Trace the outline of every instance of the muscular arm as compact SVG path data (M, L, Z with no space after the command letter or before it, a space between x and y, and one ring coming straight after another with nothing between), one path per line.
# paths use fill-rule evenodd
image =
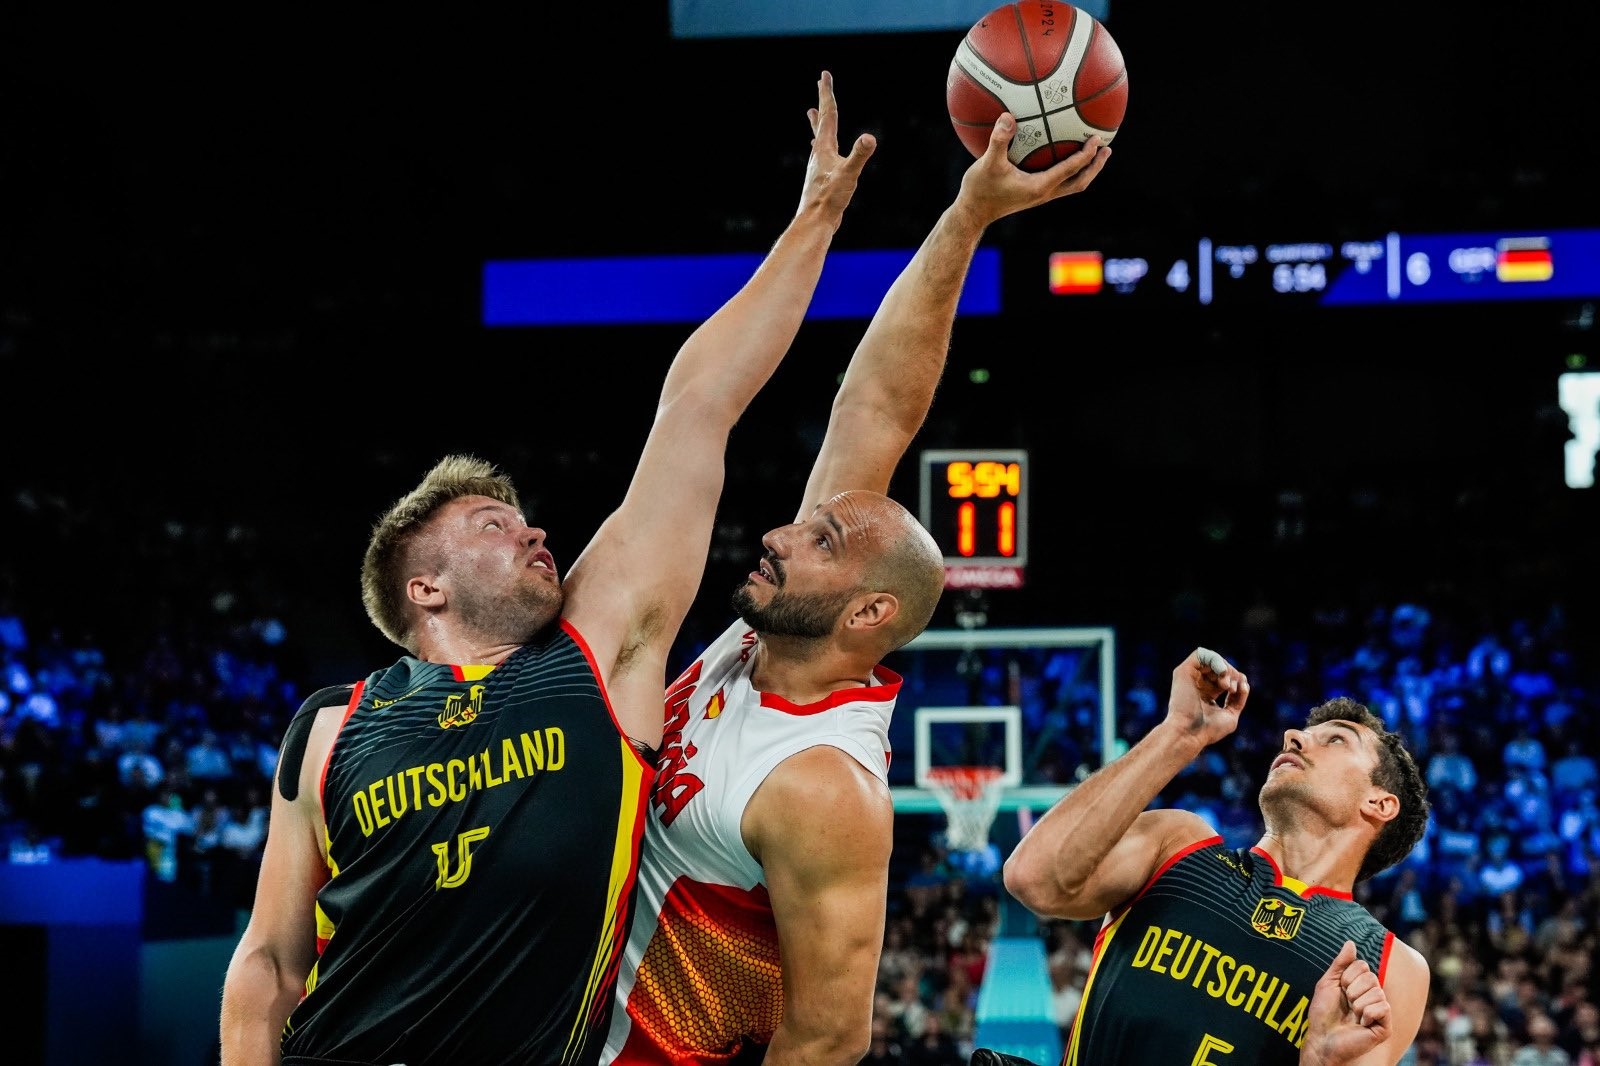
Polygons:
M1080 784L1036 822L1004 863L1004 883L1008 891L1037 915L1076 919L1097 918L1129 899L1148 881L1166 858L1187 845L1214 835L1214 830L1196 815L1179 810L1144 810L1158 794L1206 745L1232 732L1248 695L1248 681L1212 653L1198 650L1174 670L1168 716L1131 749Z
M948 207L883 299L850 361L832 407L826 435L807 484L798 518L804 520L818 505L845 490L862 489L886 493L895 467L924 422L944 367L960 293L986 224L962 203Z
M315 895L329 874L321 849L320 772L345 707L336 705L319 711L302 761L280 760L279 773L298 772L298 795L292 802L284 798L285 788L274 787L268 830L249 922L232 956L225 975L221 1008L221 1045L223 1066L275 1066L280 1060L279 1047L283 1026L305 991L305 982L316 960Z
M784 1013L763 1060L769 1066L857 1063L869 1048L873 998L884 929L893 812L886 786L838 748L819 746L791 756L770 774L751 799L743 819L744 839L763 867L779 936L784 990Z
M796 335L817 284L828 249L874 142L863 134L849 157L840 159L830 139L837 135L830 91L826 91L800 209L750 280L684 342L667 372L655 418L625 498L572 567L566 582L568 616L589 640L629 735L652 745L660 742L660 697L669 645L691 604L704 569L715 511L724 481L724 453L733 425L777 366Z
M896 465L923 424L944 369L959 298L973 258L987 227L998 219L1087 188L1104 165L1110 151L1091 144L1043 173L1026 173L1008 162L1011 127L996 125L987 153L968 168L955 201L946 209L885 296L856 349L834 401L824 441L810 475L797 518L803 521L817 506L843 490L860 489L886 493Z
M1078 785L1034 824L1004 863L1004 887L1036 915L1081 920L1101 917L1139 892L1165 859L1190 844L1216 834L1200 816L1177 809L1144 810L1167 782L1193 758L1191 746L1162 733L1160 726L1131 750Z

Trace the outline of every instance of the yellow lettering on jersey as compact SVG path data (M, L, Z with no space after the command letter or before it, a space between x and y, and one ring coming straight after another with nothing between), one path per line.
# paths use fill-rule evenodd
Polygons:
M456 841L456 868L453 873L449 868L450 845L448 841L431 845L438 864L439 876L436 882L436 889L460 887L470 875L472 863L471 846L490 834L490 827L483 826L458 834Z
M1286 1035L1298 1048L1302 1044L1309 1026L1308 1015L1309 998L1302 995L1288 1017L1277 1027L1280 1033Z
M1151 926L1146 931L1141 941L1131 965L1135 968L1144 968L1148 966L1154 954L1156 946L1160 939L1162 932L1161 927Z
M502 743L501 758L503 770L503 779L508 780L512 777L522 778L526 776L519 760L516 745L511 738L503 738Z
M1182 943L1178 947L1174 960L1169 969L1170 976L1176 980L1182 981L1187 978L1189 971L1200 952L1201 943L1185 933ZM1186 946L1189 950L1187 958L1183 957Z
M1245 1002L1244 1009L1253 1014L1259 1019L1271 996L1277 989L1280 983L1279 979L1264 972L1258 972L1254 987Z
M1287 980L1238 959L1194 935L1177 929L1152 926L1145 928L1129 966L1164 975L1249 1014L1297 1046L1303 1041L1307 1024L1308 997L1293 995ZM1225 1053L1234 1049L1220 1043L1208 1047L1204 1044L1195 1061L1201 1063L1209 1052ZM1295 1004L1286 1016L1280 1013L1285 1003Z
M1168 929L1162 939L1157 954L1151 965L1152 971L1158 973L1166 973L1167 971L1163 963L1173 952L1172 942L1174 938L1182 935L1178 929Z
M565 767L565 737L561 727L547 727L541 730L526 732L515 738L503 738L498 748L487 748L467 758L411 766L371 782L351 795L352 812L363 836L368 836L426 805L433 808L464 801L471 792L498 787L512 780L523 780L539 773L559 771Z
M1235 1050L1235 1045L1218 1037L1206 1034L1202 1039L1192 1060L1190 1066L1220 1066L1217 1062L1209 1057L1213 1051L1221 1055L1227 1055Z
M1203 944L1203 950L1205 957L1190 986L1198 989L1211 963L1221 954L1220 950L1209 944Z
M1256 973L1255 967L1241 963L1237 965L1232 979L1229 983L1225 1000L1232 1006L1242 1006L1245 1002L1245 994L1237 990L1241 981L1250 981Z

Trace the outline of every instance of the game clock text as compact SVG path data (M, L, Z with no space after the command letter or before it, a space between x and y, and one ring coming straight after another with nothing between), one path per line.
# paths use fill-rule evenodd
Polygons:
M947 566L1000 565L1018 569L1026 564L1028 464L1026 450L924 450L921 457L920 519L939 544Z

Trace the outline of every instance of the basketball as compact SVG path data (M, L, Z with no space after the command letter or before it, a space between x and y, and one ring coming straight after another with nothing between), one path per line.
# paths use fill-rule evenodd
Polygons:
M1110 144L1124 117L1129 86L1121 50L1102 24L1082 9L1057 0L1019 0L994 9L972 26L960 44L950 66L947 81L947 107L957 135L976 158L984 154L998 114L1008 110L1017 122L1009 153L1011 161L1027 171L1043 170L1076 151L1089 136L1098 134L1102 144Z

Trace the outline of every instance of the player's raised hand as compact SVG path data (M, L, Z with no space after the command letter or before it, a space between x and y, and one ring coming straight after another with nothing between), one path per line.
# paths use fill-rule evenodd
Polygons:
M876 138L865 132L856 138L848 155L841 157L838 146L838 112L831 73L823 70L818 82L818 106L807 111L813 135L799 211L817 210L837 227L854 193L864 166L876 148Z
M1173 671L1167 721L1204 745L1209 745L1233 733L1250 691L1248 679L1216 652L1198 647Z
M1336 1066L1353 1062L1385 1041L1389 1035L1390 1005L1385 992L1367 963L1357 958L1355 944L1347 940L1329 968L1316 984L1308 1010L1308 1026L1300 1057L1301 1066Z
M1110 147L1101 145L1097 137L1091 136L1080 149L1043 171L1026 171L1011 162L1007 153L1017 128L1014 117L1006 111L998 117L985 152L971 164L963 176L957 201L972 211L977 220L985 226L1003 217L1052 200L1083 191L1093 182L1103 168L1111 153Z

